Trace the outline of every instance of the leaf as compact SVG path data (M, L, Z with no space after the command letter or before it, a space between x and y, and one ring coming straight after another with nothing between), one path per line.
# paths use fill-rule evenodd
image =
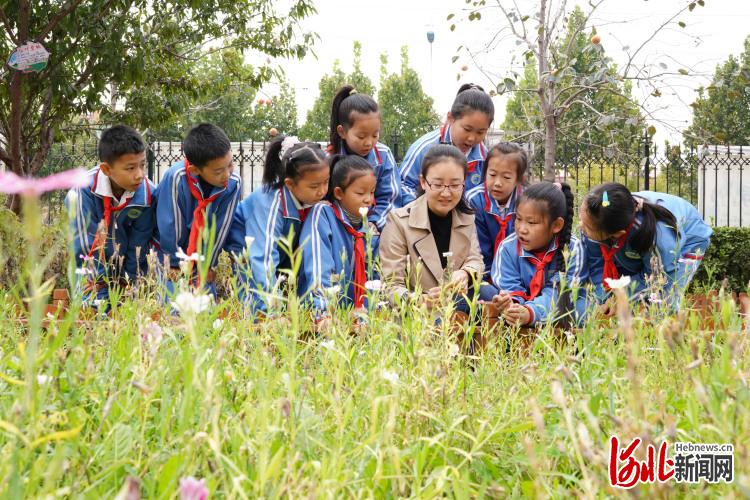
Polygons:
M681 68L679 70L678 68L678 73L682 74L683 75L689 75L689 74L688 70Z
M515 89L516 83L513 79L509 78L505 78L503 82L504 86L507 91L512 91Z
M452 63L456 63L456 62L459 58L459 56L453 56L451 60Z
M660 62L659 65L662 69L667 69L668 67L666 63L662 62Z
M2 372L0 372L0 378L11 384L15 385L19 385L21 386L25 384L23 381L13 378L7 375Z
M656 134L656 130L655 126L652 125L647 128L647 131L650 136L654 136Z
M455 14L452 13L448 15L446 20L448 20L448 21L455 17Z
M696 6L696 4L697 3L693 2L688 6L688 10L692 12Z
M455 32L456 26L455 24L452 24L449 29L451 29L449 30L453 32L454 30Z
M16 436L20 439L27 445L29 445L29 441L21 431L14 425L10 423L0 419L0 429L4 430L7 432Z
M698 5L699 5L704 8L705 4L704 0L697 0Z
M685 28L686 27L686 23L682 21L679 21L678 24L681 28Z

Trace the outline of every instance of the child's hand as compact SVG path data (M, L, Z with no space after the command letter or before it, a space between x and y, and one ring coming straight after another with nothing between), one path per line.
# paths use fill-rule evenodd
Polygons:
M503 312L511 305L512 301L511 295L506 292L501 291L498 295L495 295L492 299L492 303L495 308L497 308L498 312Z
M608 298L604 303L600 304L597 308L598 313L605 318L611 317L615 314L616 310L616 306L615 297L613 296Z
M515 324L526 325L531 321L531 317L528 309L523 305L515 303L511 303L504 312L503 316L508 324Z
M371 233L375 236L381 235L379 230L374 222L369 222L368 226L369 226Z

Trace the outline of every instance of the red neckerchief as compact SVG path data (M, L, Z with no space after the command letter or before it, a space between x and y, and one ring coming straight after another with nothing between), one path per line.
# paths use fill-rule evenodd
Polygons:
M612 247L607 247L604 243L599 243L600 249L604 260L604 264L602 276L602 280L605 290L609 290L609 287L606 282L606 279L619 279L619 272L614 261L614 257L621 248L623 248L633 226L635 221L632 221L626 229L625 233L620 237Z
M500 243L505 239L506 235L507 227L512 217L513 213L508 213L505 217L501 217L498 215L490 213L491 204L486 183L485 186L484 194L485 202L485 210L488 214L492 215L500 227L498 234L496 236L493 249L493 253L496 253Z
M112 200L114 198L108 197L103 197L104 212L102 221L103 220L105 227L105 235L109 235L109 229L111 221L111 214L118 212L128 206L133 197L127 199L118 205L114 207L111 206ZM101 241L101 232L97 231L91 247L88 253L88 257L92 257L99 246L102 253L106 246L105 241ZM98 176L98 171L96 175Z
M335 204L330 204L336 217L343 226L346 231L354 238L354 295L355 308L361 308L364 304L366 276L365 257L365 249L364 234L356 230L344 221L338 208Z
M189 170L189 161L185 158L185 170L187 183L191 194L198 202L193 214L193 220L190 233L187 251L187 255L193 255L197 250L199 238L205 226L206 220L206 208L222 193L220 191L205 199L196 185L198 181L191 176Z
M552 262L558 250L559 241L559 237L555 237L555 248L552 252L544 251L538 252L534 254L537 260L534 264L535 266L535 272L530 282L528 295L522 291L516 291L510 292L510 296L517 296L522 298L527 301L531 301L539 295L543 289L545 270L548 264ZM521 256L520 240L517 244L518 255Z

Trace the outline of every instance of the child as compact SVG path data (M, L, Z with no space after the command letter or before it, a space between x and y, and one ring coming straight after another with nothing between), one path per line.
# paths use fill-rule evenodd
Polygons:
M385 223L388 214L400 199L400 185L395 161L389 148L378 141L381 123L381 117L377 103L369 96L359 93L349 84L341 88L333 99L331 116L329 149L332 154L354 154L365 158L373 168L377 179L374 206L367 217L374 232L379 234Z
M331 184L327 201L316 205L307 221L303 225L301 239L311 241L303 249L299 291L301 295L311 294L311 301L319 317L326 307L333 287L339 286L341 291L335 299L339 305L350 306L360 310L364 307L365 283L372 270L367 268L375 252L377 239L371 232L369 224L365 224L367 214L376 196L377 180L372 166L363 158L352 155L334 157L331 163ZM370 230L369 243L373 245L368 253L368 232Z
M420 185L424 194L409 204L392 212L381 237L379 250L383 276L389 296L408 296L425 303L430 309L441 294L441 284L453 288L457 311L469 313L469 304L462 296L475 296L473 283L484 273L484 266L476 234L473 211L463 196L467 172L467 159L457 147L439 144L431 147L421 163Z
M100 165L89 171L89 187L70 190L65 201L66 207L76 214L71 224L76 262L85 274L80 276L87 281L81 284L86 302L108 299L110 284L125 278L133 280L146 270L146 258L155 225L155 212L152 202L152 193L156 187L145 177L145 143L138 132L126 125L117 125L103 131L98 146Z
M491 149L487 155L483 172L483 182L468 193L467 198L474 211L478 238L485 264L485 277L490 278L494 257L501 242L514 232L514 218L518 198L521 194L525 175L528 167L528 158L525 150L516 144L508 142L500 142Z
M447 123L437 130L424 135L410 146L400 166L401 188L401 207L416 199L420 180L421 164L427 151L435 144L453 144L467 157L467 169L466 186L467 192L481 182L484 161L486 156L486 149L483 143L490 126L494 119L494 105L491 98L482 88L474 84L465 84L460 87L447 118Z
M647 191L631 193L626 186L616 183L606 183L595 188L585 196L580 212L583 245L586 256L578 276L582 283L590 282L595 286L594 294L596 302L603 305L600 309L606 316L615 311L607 299L609 288L605 279L616 279L623 275L629 276L635 282L630 291L635 296L645 299L643 292L646 288L646 278L656 272L652 267L652 254L656 254L666 277L665 300L672 308L678 308L683 293L696 271L709 245L712 229L703 221L695 207L681 198L669 194Z
M516 232L500 244L492 269L493 281L501 291L491 300L507 322L512 324L531 325L544 322L557 311L558 315L563 312L559 306L560 298L560 273L575 274L577 267L577 255L574 251L565 270L563 250L568 245L576 247L576 238L571 239L574 205L574 197L568 184L540 182L525 189L518 202L516 214Z
M233 170L233 160L230 142L223 130L212 124L202 123L189 130L182 144L185 159L177 162L167 170L156 191L158 236L157 240L162 256L168 259L170 268L170 279L175 279L179 274L180 252L198 259L194 254L199 254L208 261L209 268L205 282L213 292L215 277L214 268L227 237L235 209L241 196L241 179ZM215 224L215 233L211 255L205 255L209 236L209 228Z
M243 285L239 292L242 301L250 299L251 311L269 314L267 294L271 292L282 271L292 269L289 251L297 249L302 224L305 220L311 207L325 196L328 190L330 170L325 154L318 143L300 141L295 137L280 137L269 145L264 166L263 185L242 201L235 213L227 245L230 252L237 257L247 250L249 263L245 263L239 277ZM291 249L283 246L281 239L291 239Z

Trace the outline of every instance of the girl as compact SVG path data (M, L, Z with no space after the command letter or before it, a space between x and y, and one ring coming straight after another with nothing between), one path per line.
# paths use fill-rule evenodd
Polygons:
M646 288L646 278L656 272L652 267L652 254L656 254L666 277L665 298L672 308L677 309L683 292L693 277L709 245L712 229L701 218L696 208L683 199L669 194L647 191L632 193L624 185L617 183L606 183L595 188L585 196L580 211L583 247L586 255L578 276L581 282L589 281L595 286L594 297L597 303L603 304L600 311L607 315L615 311L607 299L609 290L607 279L616 279L627 274L635 282L630 291L635 297L644 297Z
M327 194L330 171L326 156L319 144L310 142L299 142L296 137L281 137L270 144L266 157L261 188L256 190L241 202L235 213L229 237L228 250L239 260L244 251L248 253L239 275L242 285L239 298L249 301L251 310L267 313L267 298L282 270L291 269L288 241L295 250L299 243L300 227L312 205L321 200Z
M574 248L578 242L571 236L574 207L574 197L568 184L541 182L527 187L519 199L516 214L516 232L501 243L492 267L492 276L500 291L491 301L508 323L527 325L546 322L560 301L560 271L572 275L576 273L578 262L577 253L573 250L566 271L563 252L567 244Z
M346 85L338 91L333 100L331 116L329 153L343 155L354 154L366 159L373 169L377 180L374 205L369 214L368 219L373 230L377 235L382 230L388 214L400 199L400 187L394 158L389 148L378 141L381 123L381 117L377 103L369 96L359 93L350 85Z
M365 285L371 270L367 268L375 251L367 249L368 242L377 243L373 234L367 235L370 228L366 218L375 198L377 180L372 166L363 158L355 155L347 156L337 155L331 161L331 181L327 201L315 205L308 220L303 224L301 239L309 242L303 249L299 291L301 295L310 294L311 302L319 318L332 294L338 293L330 291L338 286L341 292L337 300L338 304L360 309L364 307Z
M467 163L464 154L455 146L438 144L431 147L421 162L420 186L424 194L404 207L394 210L389 217L380 241L380 255L382 272L389 296L409 296L425 302L429 309L439 297L442 285L446 284L454 290L457 299L456 310L467 313L470 307L460 296L468 294L469 286L482 276L484 267L475 229L473 212L463 196L467 172Z
M421 163L427 151L435 144L453 144L467 157L468 167L466 182L467 191L481 183L484 160L486 156L486 149L483 143L494 118L494 105L491 98L480 86L473 84L465 84L460 87L447 118L447 122L439 129L423 136L410 146L400 167L401 187L401 205L403 206L417 198L417 189L420 182Z
M485 275L490 278L494 257L501 242L514 232L514 218L518 198L521 193L528 165L527 152L517 144L508 142L500 142L490 150L485 161L486 167L483 172L482 183L467 194L467 199L474 210L478 238L485 264Z

